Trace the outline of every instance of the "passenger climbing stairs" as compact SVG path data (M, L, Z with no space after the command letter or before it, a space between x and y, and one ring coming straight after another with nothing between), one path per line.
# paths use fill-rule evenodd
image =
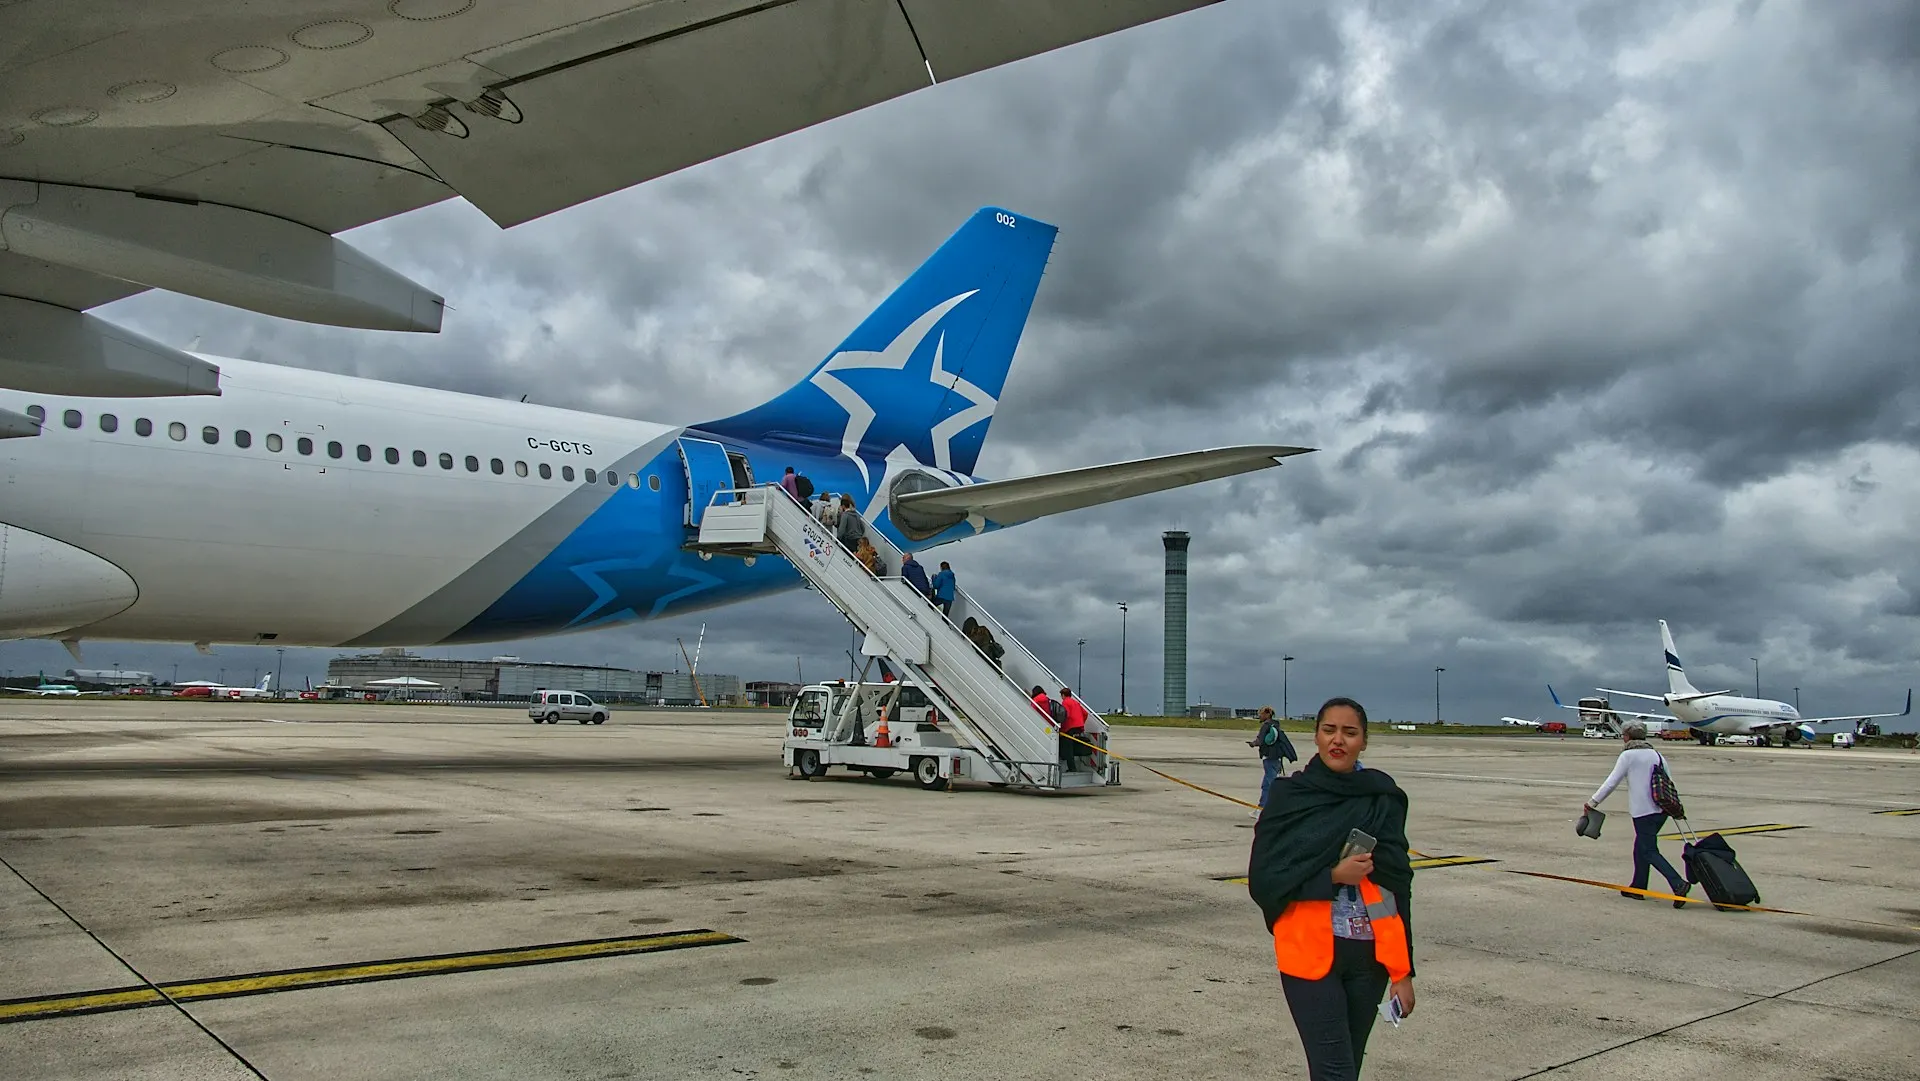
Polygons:
M1046 791L1119 783L1117 766L1103 752L1064 740L1031 701L1029 688L1039 685L1053 698L1062 685L1058 677L964 591L957 591L951 615L944 614L898 574L903 552L870 525L867 536L879 554L881 569L877 576L835 540L833 532L777 484L716 492L697 516L697 539L690 545L704 556L737 557L781 554L866 637L865 654L888 659L905 680L923 690L939 712L938 728L952 732L898 765L916 771L924 785L936 769L939 781L955 777ZM833 728L811 762L840 762L856 768L886 768L870 746L846 746L853 726ZM969 619L981 625L1004 652L996 662L961 630ZM1109 731L1105 721L1091 711L1083 739L1104 749ZM951 749L934 751L943 742Z

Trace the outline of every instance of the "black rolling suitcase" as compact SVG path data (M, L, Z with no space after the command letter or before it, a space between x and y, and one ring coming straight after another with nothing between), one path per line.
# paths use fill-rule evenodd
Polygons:
M1683 861L1688 881L1701 885L1709 900L1718 907L1758 904L1760 896L1750 877L1741 866L1733 849L1719 833L1712 833L1703 838L1691 833L1690 827L1683 827L1693 839L1683 845Z

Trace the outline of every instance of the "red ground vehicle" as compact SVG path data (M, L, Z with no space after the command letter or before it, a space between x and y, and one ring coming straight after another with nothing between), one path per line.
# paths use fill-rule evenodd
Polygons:
M1537 731L1543 734L1557 734L1564 735L1567 730L1567 723L1555 721L1541 724Z

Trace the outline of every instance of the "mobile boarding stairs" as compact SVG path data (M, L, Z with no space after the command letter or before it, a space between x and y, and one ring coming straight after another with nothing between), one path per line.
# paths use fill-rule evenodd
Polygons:
M1090 711L1084 736L1098 751L1062 738L1031 701L1029 688L1038 684L1054 697L1063 682L976 602L959 589L949 617L903 579L884 572L900 568L902 552L869 524L867 536L879 554L883 573L877 578L804 507L778 485L716 491L698 518L698 538L688 546L704 555L753 556L776 553L784 557L865 636L865 656L887 658L905 680L925 693L937 711L938 723L889 734L890 747L864 740L863 695L845 695L846 708L820 731L793 729L785 741L785 762L815 776L834 764L880 776L909 769L925 788L943 788L955 778L1036 790L1055 790L1119 784L1118 765L1105 754L1108 724ZM959 629L968 617L984 625L1005 651L997 665ZM1063 749L1072 755L1070 769L1063 759Z

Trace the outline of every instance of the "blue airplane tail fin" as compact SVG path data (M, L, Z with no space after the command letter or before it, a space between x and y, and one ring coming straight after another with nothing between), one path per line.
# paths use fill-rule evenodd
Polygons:
M767 403L725 419L692 426L716 435L793 448L808 454L850 456L864 476L878 478L884 462L901 447L922 465L962 473L973 472L1058 230L1053 226L1002 209L980 208L801 382Z

